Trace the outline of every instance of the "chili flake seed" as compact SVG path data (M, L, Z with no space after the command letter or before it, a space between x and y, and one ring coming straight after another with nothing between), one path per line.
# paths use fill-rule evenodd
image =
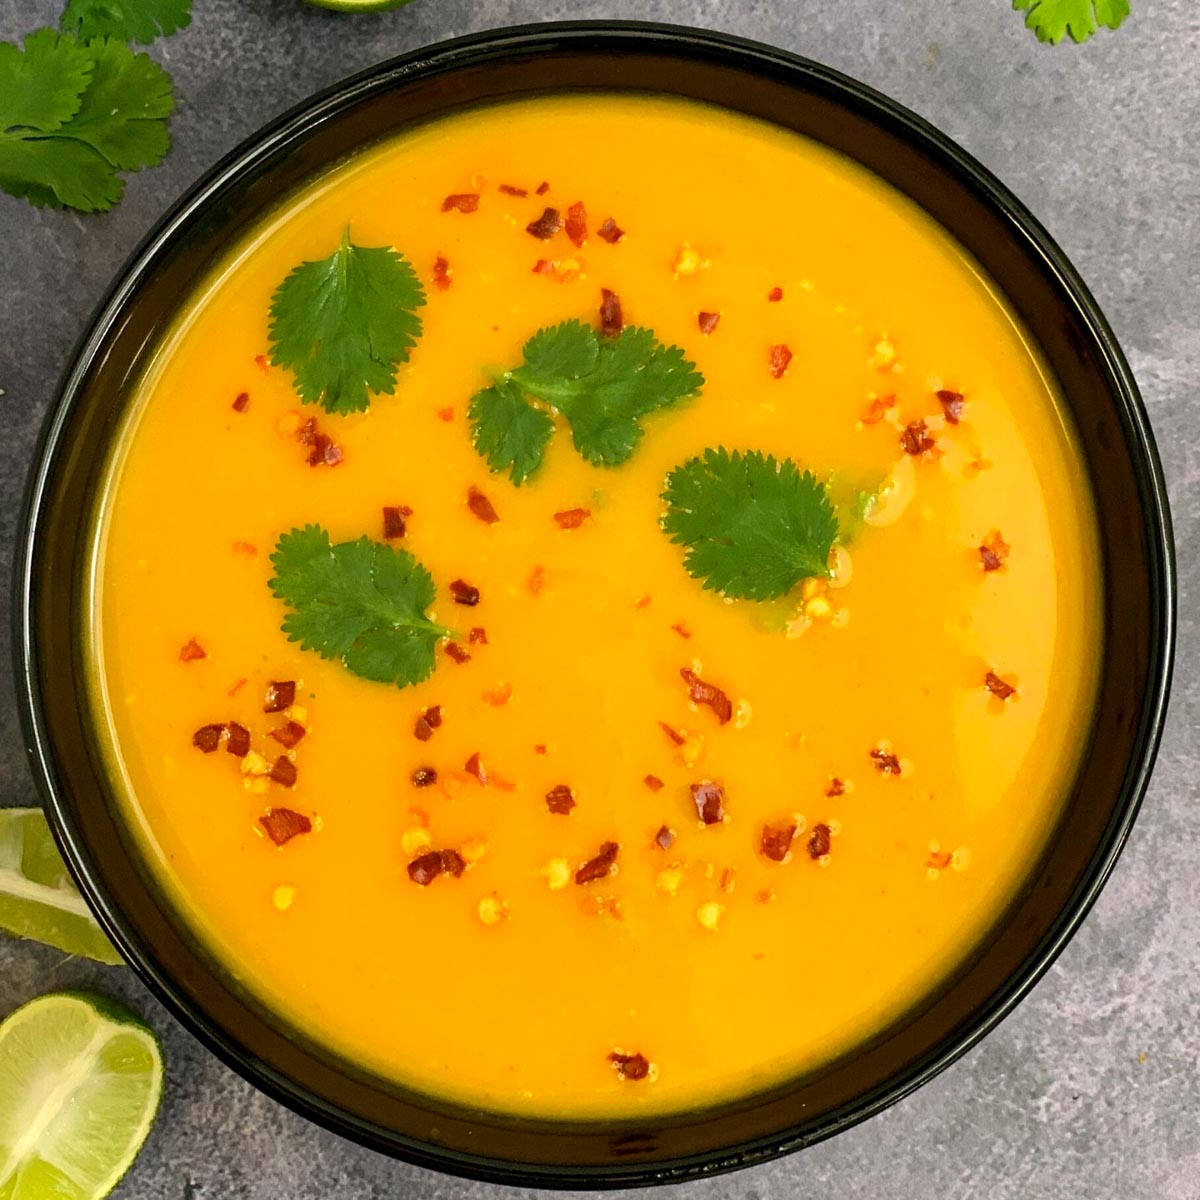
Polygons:
M715 331L721 318L720 312L708 312L702 311L698 313L698 326L702 334L708 335Z
M900 438L901 445L906 454L915 457L921 456L932 450L936 444L934 439L928 434L925 420L916 420L908 424L902 432Z
M284 724L270 731L269 735L286 749L292 749L304 738L307 732L306 728L294 720L290 720Z
M244 759L249 754L251 741L249 729L237 723L231 722L228 727L228 739L226 745L227 752L236 757Z
M608 876L611 872L619 853L619 843L610 841L604 843L600 846L598 854L581 865L575 873L575 882L579 885L585 885Z
M902 772L902 765L898 757L893 753L889 747L882 744L870 750L870 756L878 771L884 775L900 776Z
M1002 701L1007 700L1016 693L1016 688L1002 679L993 671L989 670L985 677L984 685L987 691Z
M560 815L567 815L577 806L572 789L568 785L558 784L546 793L545 799L548 811L553 814Z
M428 829L422 826L405 830L401 836L401 848L405 855L411 859L428 849L432 843L432 838Z
M194 639L190 639L179 651L179 660L184 663L203 660L208 657L203 647Z
M518 186L507 184L499 184L498 189L501 193L519 198L523 198L527 197L529 193L527 189Z
M722 822L726 815L723 805L725 794L721 786L709 780L704 780L689 786L698 817L705 826Z
M652 1064L641 1053L627 1054L617 1051L613 1051L606 1057L622 1080L631 1081L640 1081L650 1076Z
M607 288L601 288L600 323L600 331L602 335L612 337L619 335L624 327L623 311L619 297L616 293Z
M731 720L733 712L732 704L725 692L714 685L706 683L690 668L685 667L680 670L680 675L688 686L689 699L695 704L709 706L716 716L720 724L724 725Z
M474 213L478 208L480 197L478 193L464 193L460 194L452 194L445 197L441 205L441 211L445 213L453 210L466 214Z
M267 713L275 713L284 711L294 703L296 690L296 682L290 681L271 681L268 685L264 700L263 711Z
M587 219L585 205L580 201L569 206L565 223L565 231L569 239L577 248L581 248L587 240Z
M530 235L540 240L550 240L562 227L562 216L556 208L546 207L541 216L528 224L525 229Z
M571 881L572 873L568 861L564 858L554 858L542 869L541 874L545 877L550 890L561 890L567 887Z
M488 645L488 636L484 627L473 627L469 630L468 637L469 644L473 644Z
M210 724L202 727L193 734L192 744L206 754L216 751L225 732L225 726L220 724Z
M760 847L761 853L767 858L775 862L785 862L789 856L791 846L796 834L796 824L790 824L783 826L775 827L768 825L764 826L761 834Z
M248 392L241 392L235 398L231 406L234 411L239 413L243 413L248 409L250 401L250 396Z
M469 652L457 642L453 641L448 641L444 647L444 651L452 660L461 665L471 660L471 656Z
M965 405L964 398L961 393L947 389L939 389L935 394L941 405L947 422L953 425L957 425L962 417Z
M274 907L281 912L288 910L294 902L297 893L295 887L288 885L280 885L273 890L272 900Z
M480 921L486 926L495 926L508 917L508 909L506 904L496 893L481 899L477 910Z
M554 519L561 529L568 530L577 529L591 517L591 511L585 508L575 508L554 513Z
M474 516L485 523L490 525L499 522L499 517L490 499L476 487L470 486L467 493L467 506Z
M677 254L673 264L673 270L676 276L691 276L710 265L688 242L684 242Z
M647 774L644 778L643 783L653 792L658 792L664 787L664 781L658 777L652 774Z
M825 791L826 797L833 798L844 795L847 790L846 782L837 777L832 777L829 782Z
M435 259L432 271L433 284L440 290L446 290L452 285L452 271L448 260L445 256L439 255Z
M386 506L382 507L383 533L385 540L393 540L403 538L406 534L406 521L413 511L407 504L397 506Z
M437 782L438 777L436 769L430 766L422 766L415 769L410 776L410 780L413 786L418 788L422 788L430 786Z
M669 849L676 839L676 832L664 823L656 833L654 839L655 844L661 849L665 850Z
M267 775L270 768L265 758L256 751L248 751L242 758L239 770L245 775Z
M725 911L724 906L717 901L709 901L700 905L697 911L697 920L703 928L710 932L715 932L718 928Z
M768 302L780 302L783 298L783 290L780 286L775 286L768 292L767 297Z
M601 239L610 244L615 244L622 240L625 236L625 232L617 225L612 217L607 217L597 230L598 235Z
M786 344L777 344L770 347L768 359L770 373L774 379L783 378L793 357L792 352Z
M806 849L810 858L814 860L821 859L830 852L831 844L831 830L828 824L823 822L815 825L808 840Z
M276 846L282 846L296 836L311 833L312 823L308 817L287 808L269 808L265 815L259 818L259 823Z
M414 725L414 736L421 741L427 741L433 736L433 732L442 724L441 705L435 705L422 710Z
M683 880L683 872L679 866L670 866L659 872L656 878L656 886L667 895L673 896L677 894Z
M480 592L478 588L463 579L459 578L454 580L450 583L449 588L455 603L466 606L473 607L480 602Z
M984 572L992 572L1000 569L1009 557L1012 548L1005 541L999 531L992 531L978 548Z
M290 788L294 787L297 781L297 769L294 763L285 756L281 755L275 761L269 773L269 778L282 786Z

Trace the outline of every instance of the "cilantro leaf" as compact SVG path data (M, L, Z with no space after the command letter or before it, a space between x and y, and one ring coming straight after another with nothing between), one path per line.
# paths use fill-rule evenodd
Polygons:
M62 205L90 212L106 210L119 200L124 188L118 172L157 164L169 146L166 120L174 106L170 77L155 62L117 42L96 41L86 45L47 29L28 36L22 51L10 44L0 44L0 187L37 205Z
M685 568L707 588L736 599L768 600L785 594L803 579L828 575L828 556L838 536L838 523L826 486L789 459L780 460L757 451L731 453L723 448L710 448L670 472L662 497L668 509L661 523L673 542L686 547Z
M287 276L274 293L270 311L271 362L293 370L297 392L305 403L321 403L328 412L346 414L369 408L369 393L394 394L399 364L405 363L423 328L415 310L425 305L425 293L412 267L402 255L390 247L364 248L351 244L348 227L337 250L327 259L300 264Z
M1076 43L1085 41L1097 31L1097 25L1116 30L1130 13L1129 0L1013 0L1014 10L1029 10L1024 24L1035 32L1039 41L1058 44L1068 32Z
M554 428L550 412L560 413L570 425L576 450L590 463L610 468L628 460L642 434L641 418L699 392L705 379L679 348L661 345L651 330L629 326L615 337L601 337L581 321L571 320L538 331L524 344L522 365L502 375L495 386L477 394L469 407L474 443L494 471L508 469L513 482L520 485L539 465Z
M353 673L366 679L404 687L421 682L433 672L437 641L453 634L428 618L427 610L437 597L434 582L428 571L407 551L364 538L332 545L328 532L320 526L310 525L281 535L271 559L276 575L269 583L274 595L291 608L282 626L289 639L329 660L340 661Z
M169 35L187 27L191 18L191 0L68 0L61 22L62 30L88 40L109 37L125 42L148 44L161 35Z

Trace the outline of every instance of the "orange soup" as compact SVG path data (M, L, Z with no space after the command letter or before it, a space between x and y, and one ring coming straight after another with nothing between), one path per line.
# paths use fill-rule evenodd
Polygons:
M1093 698L1100 609L1091 496L1067 420L1026 336L980 270L928 217L872 175L815 143L716 109L649 98L588 97L531 100L433 122L343 164L279 207L198 289L139 384L98 515L91 623L97 707L131 821L174 900L233 975L312 1039L389 1078L479 1107L562 1117L610 1116L715 1103L819 1066L899 1019L965 959L1028 876L1069 785Z

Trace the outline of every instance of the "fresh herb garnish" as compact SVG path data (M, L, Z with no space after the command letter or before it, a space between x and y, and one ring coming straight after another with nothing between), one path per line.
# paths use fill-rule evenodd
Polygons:
M344 414L368 409L370 393L394 394L399 364L405 363L423 328L416 311L426 303L424 289L409 262L392 247L362 247L352 244L348 227L337 250L327 259L303 263L294 269L274 292L270 312L271 362L294 371L296 389L304 402L322 404L327 412Z
M169 148L166 120L174 106L170 77L148 57L112 40L83 43L50 30L41 30L26 37L23 50L10 43L0 43L0 187L37 205L60 205L90 212L107 210L121 198L124 185L118 173L158 164Z
M518 486L538 468L554 428L551 412L560 413L571 426L575 447L588 462L605 467L618 466L629 458L642 434L641 418L700 391L705 379L677 346L664 346L648 328L627 327L616 337L601 337L581 321L571 320L538 331L524 345L522 365L499 376L495 384L472 397L469 412L475 446L494 472L507 471Z
M191 0L68 0L61 22L62 30L85 39L114 38L121 41L148 44L160 36L169 35L187 27L191 18Z
M1014 10L1028 10L1025 25L1035 32L1040 41L1058 44L1068 32L1075 42L1083 42L1095 33L1098 25L1114 30L1118 29L1130 12L1129 0L1013 0Z
M768 600L785 594L804 578L827 576L829 553L838 536L838 522L825 485L790 459L780 461L759 451L730 452L723 448L710 448L671 471L662 497L668 508L661 524L674 543L686 546L685 568L706 587L734 599Z
M353 673L367 679L403 687L421 682L433 672L437 641L454 633L431 620L426 612L435 600L436 588L429 573L410 552L364 538L332 545L328 532L320 526L310 525L281 535L271 559L276 575L269 583L274 595L291 609L282 626L289 639L329 660L340 661Z

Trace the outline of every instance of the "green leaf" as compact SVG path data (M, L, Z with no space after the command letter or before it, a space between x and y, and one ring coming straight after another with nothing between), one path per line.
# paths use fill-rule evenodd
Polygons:
M641 418L699 392L705 380L679 347L664 347L649 329L629 327L615 337L600 337L581 321L572 320L539 331L524 345L522 366L502 375L495 386L476 395L469 410L475 446L495 471L507 469L517 485L537 469L554 426L547 410L560 413L570 425L575 446L587 461L610 468L628 460L642 434Z
M341 661L351 672L367 679L403 687L421 682L433 672L437 641L453 633L430 620L427 613L437 594L431 574L408 552L367 538L334 544L323 527L311 525L281 535L271 559L276 575L269 583L274 595L290 608L282 626L289 639L328 660Z
M1068 32L1076 43L1085 41L1097 31L1097 25L1112 29L1118 29L1130 12L1129 0L1013 0L1014 10L1028 10L1025 25L1035 32L1040 41L1058 44Z
M61 30L88 39L111 37L120 41L148 44L161 35L169 35L188 27L191 17L191 0L68 0L61 22Z
M838 524L826 486L789 459L780 461L759 451L741 452L710 448L671 472L662 498L668 509L661 523L673 542L686 547L685 568L708 588L733 599L768 600L785 594L804 578L828 575L828 556L838 536Z
M321 404L330 413L349 413L368 409L370 393L394 394L399 364L405 363L423 328L415 311L425 304L425 293L413 268L401 254L389 247L364 248L351 244L348 227L337 250L328 259L300 264L276 289L270 311L271 362L294 371L296 389L304 402Z
M52 30L44 29L28 35L23 50L10 43L0 43L0 130L5 134L21 132L50 134L59 129L79 111L83 95L94 69L93 57L72 39L61 37Z

